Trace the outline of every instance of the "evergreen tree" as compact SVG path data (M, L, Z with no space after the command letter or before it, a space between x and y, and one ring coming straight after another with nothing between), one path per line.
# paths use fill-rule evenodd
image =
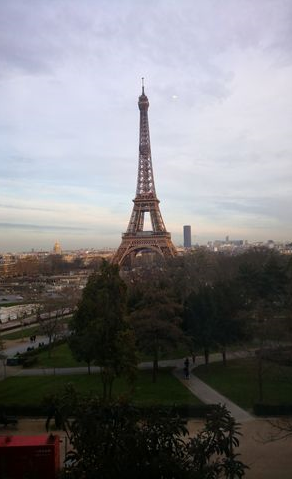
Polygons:
M126 286L120 277L118 266L109 263L104 260L99 271L90 276L77 310L73 317L71 324L72 336L69 343L75 357L79 360L85 360L89 366L92 361L100 367L100 374L103 385L103 399L107 400L111 399L113 382L117 376L124 375L130 381L134 379L137 360L135 350L135 341L134 334L125 316L126 298Z
M181 328L182 316L182 307L171 294L168 288L160 288L148 286L148 289L144 290L143 295L136 304L131 316L132 323L136 336L139 350L151 355L153 359L153 382L156 382L158 369L158 362L162 355L168 351L173 350L181 343L186 342L186 338Z
M209 360L209 354L210 348L216 344L216 308L213 289L212 286L204 285L206 286L200 286L197 292L192 292L185 302L184 311L184 327L187 333L191 336L193 343L195 349L203 349L205 358L205 363L208 364Z

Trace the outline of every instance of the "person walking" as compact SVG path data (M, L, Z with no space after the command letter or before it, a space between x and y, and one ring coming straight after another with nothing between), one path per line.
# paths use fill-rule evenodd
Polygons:
M189 361L188 357L187 357L184 362L184 375L185 379L189 379L190 378L189 371Z

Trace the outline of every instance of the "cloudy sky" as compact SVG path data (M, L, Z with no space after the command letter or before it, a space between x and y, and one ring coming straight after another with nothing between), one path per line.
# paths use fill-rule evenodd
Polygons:
M138 155L139 114L137 100L141 90L141 77L145 76L145 91L150 101L149 118L156 189L165 223L176 245L182 243L182 225L192 224L193 241L199 243L226 237L251 240L292 240L292 27L292 0L127 0L0 0L0 251L18 251L34 249L51 249L57 239L64 249L111 246L117 247L128 223L136 187Z

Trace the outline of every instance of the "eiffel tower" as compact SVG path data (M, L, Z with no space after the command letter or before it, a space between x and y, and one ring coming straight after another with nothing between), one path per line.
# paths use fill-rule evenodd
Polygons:
M140 251L155 252L164 257L171 257L176 255L176 250L171 240L171 234L167 232L165 227L159 207L159 201L156 195L152 164L148 115L149 102L144 90L144 80L142 77L142 93L139 99L138 104L140 112L139 162L136 195L132 212L126 233L122 234L122 241L112 261L117 264L122 265L127 259L135 257ZM145 213L149 213L152 227L152 231L144 231L144 221Z

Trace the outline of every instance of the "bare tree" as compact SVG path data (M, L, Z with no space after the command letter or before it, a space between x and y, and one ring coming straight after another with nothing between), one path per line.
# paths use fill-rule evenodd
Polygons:
M54 299L47 301L43 302L42 307L43 308L39 308L37 315L39 324L39 332L44 335L48 337L48 356L51 357L52 347L53 349L53 344L58 336L61 332L62 328L62 324L58 306L59 306L58 301Z
M53 344L58 336L61 330L61 324L58 316L56 314L55 316L46 318L40 318L39 325L39 327L40 333L48 337L48 356L51 357L52 347L53 349Z
M1 337L1 334L0 336L0 360L2 363L3 371L3 375L5 379L6 376L6 356L4 346L4 342Z

